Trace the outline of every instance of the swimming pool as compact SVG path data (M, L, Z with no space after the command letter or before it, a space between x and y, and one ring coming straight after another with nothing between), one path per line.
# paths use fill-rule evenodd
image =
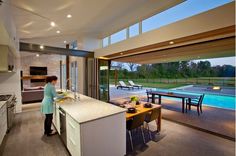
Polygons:
M207 105L208 106L221 108L235 110L235 96L231 96L219 95L210 94L206 93L203 100L203 105ZM199 95L201 94L191 91L192 92L188 91L188 92L181 90L182 91L176 90L171 90L176 93L181 93L193 95ZM177 100L175 101L180 101L180 100L175 98L164 97L162 98ZM164 91L168 91L166 90L161 90ZM159 90L161 89L156 89Z

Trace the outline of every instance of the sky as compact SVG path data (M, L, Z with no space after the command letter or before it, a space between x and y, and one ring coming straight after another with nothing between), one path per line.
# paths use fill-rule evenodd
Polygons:
M230 65L235 66L235 61L236 57L234 56L235 57L230 57L218 58L208 59L194 60L194 62L204 61L208 60L211 64L211 66L215 66L219 65L223 66L221 65Z

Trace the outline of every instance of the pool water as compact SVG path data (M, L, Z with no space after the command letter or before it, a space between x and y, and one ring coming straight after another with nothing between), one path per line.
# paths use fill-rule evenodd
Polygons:
M208 106L221 108L235 110L235 103L236 101L235 96L216 95L212 94L205 94L203 101L203 105L207 105ZM189 91L187 92L185 91L170 90L176 93L181 93L193 95L200 95L199 93L189 92ZM176 100L179 101L181 100L176 98L163 97L163 98ZM167 90L163 90L161 91L165 91ZM160 90L159 88L158 90Z

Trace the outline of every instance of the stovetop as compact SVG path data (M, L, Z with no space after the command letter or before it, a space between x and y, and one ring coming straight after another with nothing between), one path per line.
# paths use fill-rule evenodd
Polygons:
M12 95L0 95L0 101L5 101L9 100Z

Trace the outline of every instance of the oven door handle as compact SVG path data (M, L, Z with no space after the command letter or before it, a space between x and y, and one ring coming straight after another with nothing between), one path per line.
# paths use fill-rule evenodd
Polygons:
M12 108L16 106L14 105L12 105L7 108Z
M66 116L65 113L64 113L60 110L59 109L59 113L63 115L64 116Z

